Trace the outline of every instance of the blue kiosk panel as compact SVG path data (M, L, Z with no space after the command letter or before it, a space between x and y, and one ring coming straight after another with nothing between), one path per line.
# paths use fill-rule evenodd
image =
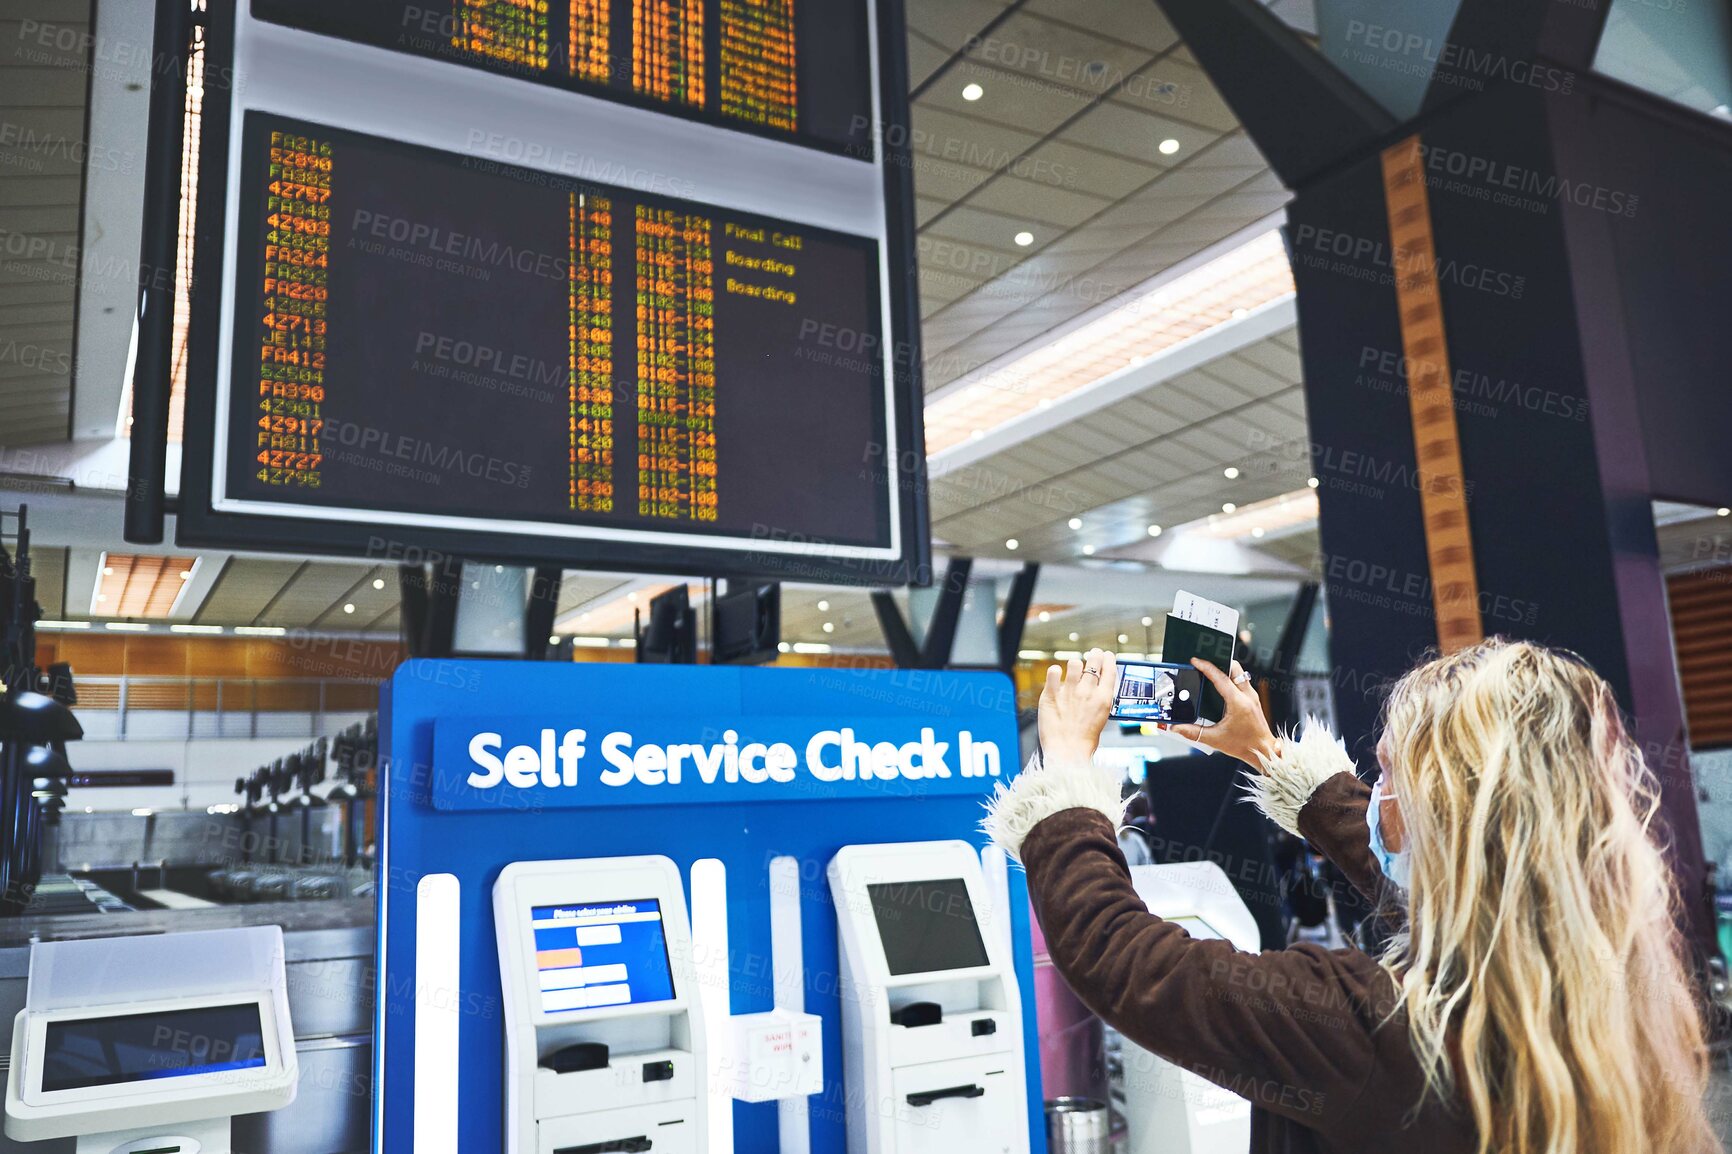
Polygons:
M727 871L731 1013L771 1010L769 863L783 854L799 860L806 1010L823 1018L825 1092L808 1100L812 1154L844 1154L846 1143L837 922L824 875L829 859L846 844L957 839L983 844L977 829L983 797L1019 768L1013 686L998 673L413 660L402 665L382 694L378 975L374 1150L394 1154L413 1150L417 885L427 874L454 874L460 890L457 1150L501 1150L504 1067L501 987L491 901L493 881L510 861L657 854L673 859L687 878L694 860L719 858ZM1010 904L1016 971L1023 994L1028 1120L1034 1154L1045 1150L1026 891L1019 871L1010 872ZM735 1150L761 1154L779 1149L777 1104L734 1102ZM868 751L886 742L897 748L890 773L878 768Z

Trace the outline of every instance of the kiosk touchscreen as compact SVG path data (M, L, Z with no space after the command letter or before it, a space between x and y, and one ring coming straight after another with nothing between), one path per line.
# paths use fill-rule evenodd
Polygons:
M33 946L26 1008L16 1016L7 1085L5 1135L17 1141L75 1137L77 1154L229 1154L231 1116L280 1108L295 1099L298 1071L286 994L280 929L270 926L190 933L38 943Z
M1026 1117L1022 1009L1007 935L997 925L976 849L963 841L844 846L831 862L827 874L838 917L844 988L855 995L842 999L849 1154L1026 1154L1029 1148Z
M657 1154L698 1154L705 1149L706 1049L691 952L689 923L680 872L665 856L515 862L503 868L492 893L506 1015L505 1150L522 1154L554 1154L566 1151L653 1151Z

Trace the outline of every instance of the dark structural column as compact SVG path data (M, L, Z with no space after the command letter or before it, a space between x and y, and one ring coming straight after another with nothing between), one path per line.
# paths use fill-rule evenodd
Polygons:
M1732 126L1595 74L1589 66L1607 5L1464 0L1447 37L1371 36L1329 0L1320 0L1323 51L1303 43L1252 0L1159 0L1279 175L1295 190L1286 233L1295 276L1339 720L1362 768L1369 770L1384 686L1430 651L1500 634L1575 650L1612 683L1660 784L1688 935L1705 957L1716 952L1672 640L1651 510L1653 499L1732 505L1732 227ZM1401 119L1366 112L1367 97L1317 73L1334 60L1372 69L1430 69L1426 90ZM1316 129L1301 148L1291 141L1296 102L1336 136L1322 158Z

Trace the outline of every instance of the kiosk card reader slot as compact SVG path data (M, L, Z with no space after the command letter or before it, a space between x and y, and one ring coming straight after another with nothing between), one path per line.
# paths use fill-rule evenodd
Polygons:
M678 867L664 856L516 862L504 867L492 891L505 1006L505 1149L512 1154L606 1154L645 1150L659 1154L699 1154L706 1149L706 1047L693 964L685 896Z
M838 916L843 987L854 995L842 999L849 1154L1028 1154L1021 999L1006 938L991 925L994 915L976 850L963 841L844 846L828 866L829 883Z

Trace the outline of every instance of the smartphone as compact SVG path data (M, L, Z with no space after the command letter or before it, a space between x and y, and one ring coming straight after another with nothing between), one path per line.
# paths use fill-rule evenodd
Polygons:
M1233 658L1234 638L1232 634L1168 614L1161 646L1162 657L1191 669L1191 657L1201 657L1216 665L1223 673L1229 673ZM1198 708L1199 718L1211 723L1220 721L1225 711L1225 702L1211 682L1204 681L1201 686Z
M1120 661L1118 665L1113 707L1109 715L1114 720L1141 722L1188 723L1196 721L1202 674L1193 666L1139 661Z

